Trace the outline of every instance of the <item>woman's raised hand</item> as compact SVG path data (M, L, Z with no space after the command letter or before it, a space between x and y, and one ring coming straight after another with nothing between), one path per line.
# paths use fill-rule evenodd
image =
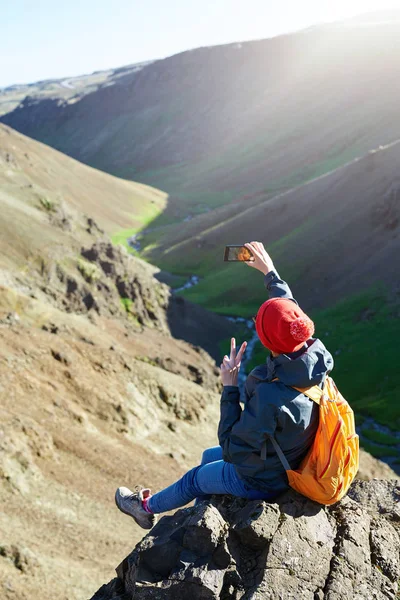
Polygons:
M221 379L224 386L237 386L238 374L240 369L241 361L247 346L247 342L243 342L238 352L236 354L236 342L235 338L231 338L231 347L230 356L225 355L222 362L220 367L221 371Z
M272 260L268 253L261 242L252 242L244 244L250 251L254 255L254 260L246 261L246 264L260 271L265 275L274 269L274 265Z

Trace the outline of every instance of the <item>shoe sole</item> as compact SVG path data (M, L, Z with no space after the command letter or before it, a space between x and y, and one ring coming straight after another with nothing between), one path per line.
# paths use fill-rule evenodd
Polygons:
M118 502L117 497L117 492L116 492L114 497L117 508L123 513L131 517L141 528L146 529L151 529L154 525L156 521L156 516L152 514L152 523L148 526L144 526L140 523L139 523L138 519L129 512L128 512L121 507Z

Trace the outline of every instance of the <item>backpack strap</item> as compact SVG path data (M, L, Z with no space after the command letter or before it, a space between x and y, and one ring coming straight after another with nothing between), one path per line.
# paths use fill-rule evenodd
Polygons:
M277 442L274 436L270 434L267 434L268 439L270 440L283 466L286 471L291 470L290 464L288 462L281 448ZM264 446L266 452L266 442ZM266 460L266 453L265 456L264 460Z
M294 386L290 386L294 389L302 393L308 397L319 405L324 392L319 386L316 385L310 388L299 388Z
M324 393L323 389L322 389L317 385L315 385L309 388L301 388L294 386L286 386L296 390L305 395L318 404L320 404L320 401ZM271 381L275 382L280 381L278 380L280 379L276 378Z
M300 388L293 386L288 386L302 393L308 397L319 405L324 392L319 386L315 385L310 388ZM273 435L267 433L267 437L271 442L277 455L281 462L286 472L292 469L281 448ZM266 461L266 456L267 442L265 441L262 447L261 452L261 459ZM280 381L276 378L271 381Z

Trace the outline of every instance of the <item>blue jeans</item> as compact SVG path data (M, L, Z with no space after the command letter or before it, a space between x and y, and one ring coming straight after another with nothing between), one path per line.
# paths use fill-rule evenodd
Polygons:
M163 513L183 506L195 499L214 494L227 494L251 500L259 499L272 500L276 495L250 489L238 476L234 465L222 460L222 450L219 445L205 450L202 457L201 465L190 470L178 481L161 491L153 495L148 502L149 509L155 513Z

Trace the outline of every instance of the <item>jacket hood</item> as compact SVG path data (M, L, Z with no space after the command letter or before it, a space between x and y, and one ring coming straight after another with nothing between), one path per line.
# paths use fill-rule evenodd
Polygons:
M330 353L319 339L311 339L307 342L308 348L304 351L302 350L293 354L282 354L274 358L270 355L267 359L266 364L258 366L252 371L251 376L260 380L271 381L276 377L285 385L303 388L321 384L327 374L333 369L334 363L332 355Z

